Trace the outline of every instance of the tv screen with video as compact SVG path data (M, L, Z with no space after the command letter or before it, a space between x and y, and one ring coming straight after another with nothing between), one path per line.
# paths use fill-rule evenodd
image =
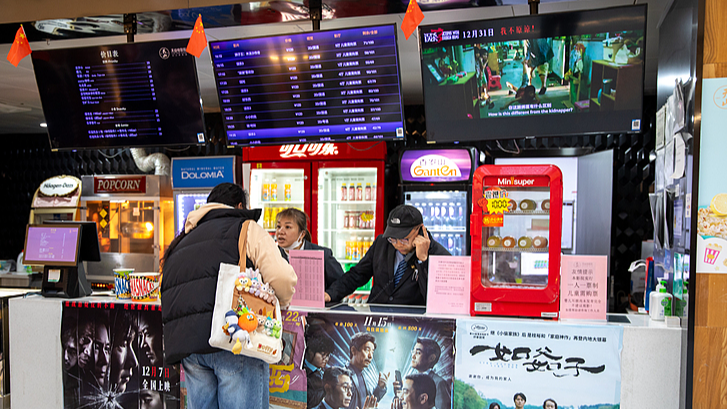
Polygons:
M187 39L154 42L115 44L76 48L32 51L33 65L52 149L82 149L205 144L203 115L197 76L195 57L186 53Z
M254 145L317 142L391 140L404 140L404 125L397 41L396 24L290 34L267 37L211 42L210 49L226 136L228 144L246 146Z
M645 46L646 5L606 9L420 26L421 63L428 139L443 142L608 133L636 133L641 131Z

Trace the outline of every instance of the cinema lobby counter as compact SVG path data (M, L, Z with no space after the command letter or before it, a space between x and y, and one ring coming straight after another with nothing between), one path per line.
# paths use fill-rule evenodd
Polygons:
M396 316L456 319L466 318L483 321L507 321L517 323L546 322L550 325L615 325L623 327L623 347L621 355L621 381L620 408L648 408L675 409L679 407L679 389L673 385L680 385L682 372L680 355L686 332L681 329L676 320L665 322L651 321L647 315L623 314L608 314L608 322L587 321L549 321L514 318L476 317L430 314L426 314L423 307L362 305L351 306L341 304L323 309L292 308L300 312L347 314L374 316ZM65 301L96 303L136 304L135 309L149 304L118 300L111 296L94 296L71 300L30 295L24 298L13 298L9 300L9 328L11 408L63 408L62 361L62 351L60 339L62 306Z

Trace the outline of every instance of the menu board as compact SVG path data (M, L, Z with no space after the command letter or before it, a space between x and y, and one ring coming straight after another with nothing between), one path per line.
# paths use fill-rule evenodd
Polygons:
M404 138L403 115L395 25L386 25L226 41L209 43L228 145L252 145L300 142L382 140Z
M27 231L25 247L24 264L74 265L76 262L77 250L79 238L79 227L63 227L29 226Z
M33 64L52 148L57 149L166 145L200 144L205 142L202 111L197 80L195 59L185 51L186 39L160 42L121 44L65 49L43 50L32 52Z

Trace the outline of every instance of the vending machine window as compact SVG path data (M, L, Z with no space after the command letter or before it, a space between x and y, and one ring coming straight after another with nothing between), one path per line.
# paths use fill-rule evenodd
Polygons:
M559 292L562 210L562 179L560 169L551 165L529 166L510 166L486 165L477 169L474 182L472 223L472 294L471 311L473 315L493 315L557 317L559 306Z

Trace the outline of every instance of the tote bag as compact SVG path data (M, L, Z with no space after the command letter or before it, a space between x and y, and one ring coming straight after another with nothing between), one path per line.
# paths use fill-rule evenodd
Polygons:
M248 220L243 223L239 239L239 251L240 257L239 266L220 262L209 346L256 358L272 364L280 361L283 347L282 340L282 323L279 302L272 289L262 279L258 271L246 267L246 242L248 226L252 221Z

